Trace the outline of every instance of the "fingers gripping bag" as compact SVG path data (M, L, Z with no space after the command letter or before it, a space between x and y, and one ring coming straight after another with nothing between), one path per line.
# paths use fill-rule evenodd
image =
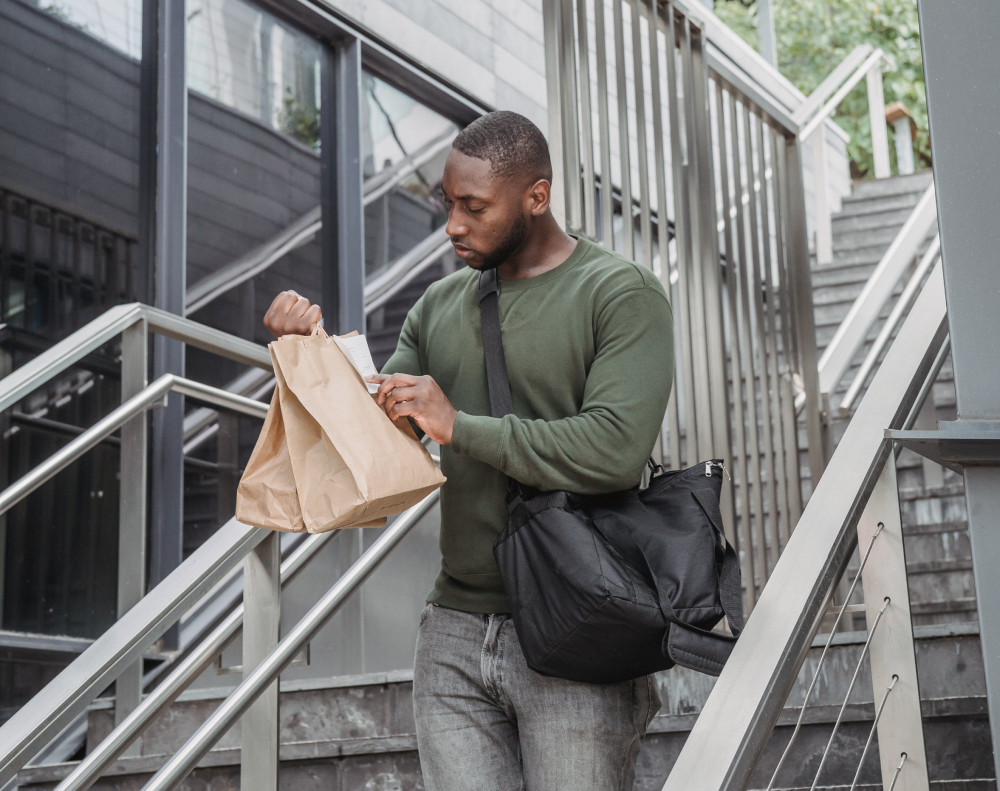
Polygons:
M407 510L446 481L405 420L396 426L376 403L359 371L335 339L317 327L310 336L285 336L269 345L277 385L262 430L238 487L236 517L245 524L283 531L318 533L338 528L382 525L386 517Z

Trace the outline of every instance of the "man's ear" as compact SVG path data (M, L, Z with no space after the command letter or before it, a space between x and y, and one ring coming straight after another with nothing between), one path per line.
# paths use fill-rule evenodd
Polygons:
M532 184L527 193L527 202L530 213L534 216L542 216L548 211L550 202L551 184L549 180L545 179L540 179Z

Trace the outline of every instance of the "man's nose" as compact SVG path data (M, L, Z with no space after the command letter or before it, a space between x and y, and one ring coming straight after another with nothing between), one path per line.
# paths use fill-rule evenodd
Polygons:
M456 213L453 209L449 211L447 223L445 229L446 234L453 238L466 236L469 232L469 228L458 220Z

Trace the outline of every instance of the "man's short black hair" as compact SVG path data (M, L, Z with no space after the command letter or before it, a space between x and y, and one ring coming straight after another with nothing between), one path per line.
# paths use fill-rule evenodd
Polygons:
M512 111L497 111L481 116L458 134L453 143L454 148L465 155L490 162L492 174L496 177L524 179L534 181L552 178L551 162L547 142L541 131L527 118Z

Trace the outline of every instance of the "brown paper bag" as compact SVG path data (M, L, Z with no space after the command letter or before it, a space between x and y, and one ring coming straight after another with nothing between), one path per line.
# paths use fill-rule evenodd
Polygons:
M333 340L320 329L311 336L286 336L269 345L277 385L262 431L240 483L237 498L237 518L243 523L278 530L317 533L337 528L383 525L386 517L411 507L446 481L423 446L415 437L406 421L397 429L370 395L364 381Z

